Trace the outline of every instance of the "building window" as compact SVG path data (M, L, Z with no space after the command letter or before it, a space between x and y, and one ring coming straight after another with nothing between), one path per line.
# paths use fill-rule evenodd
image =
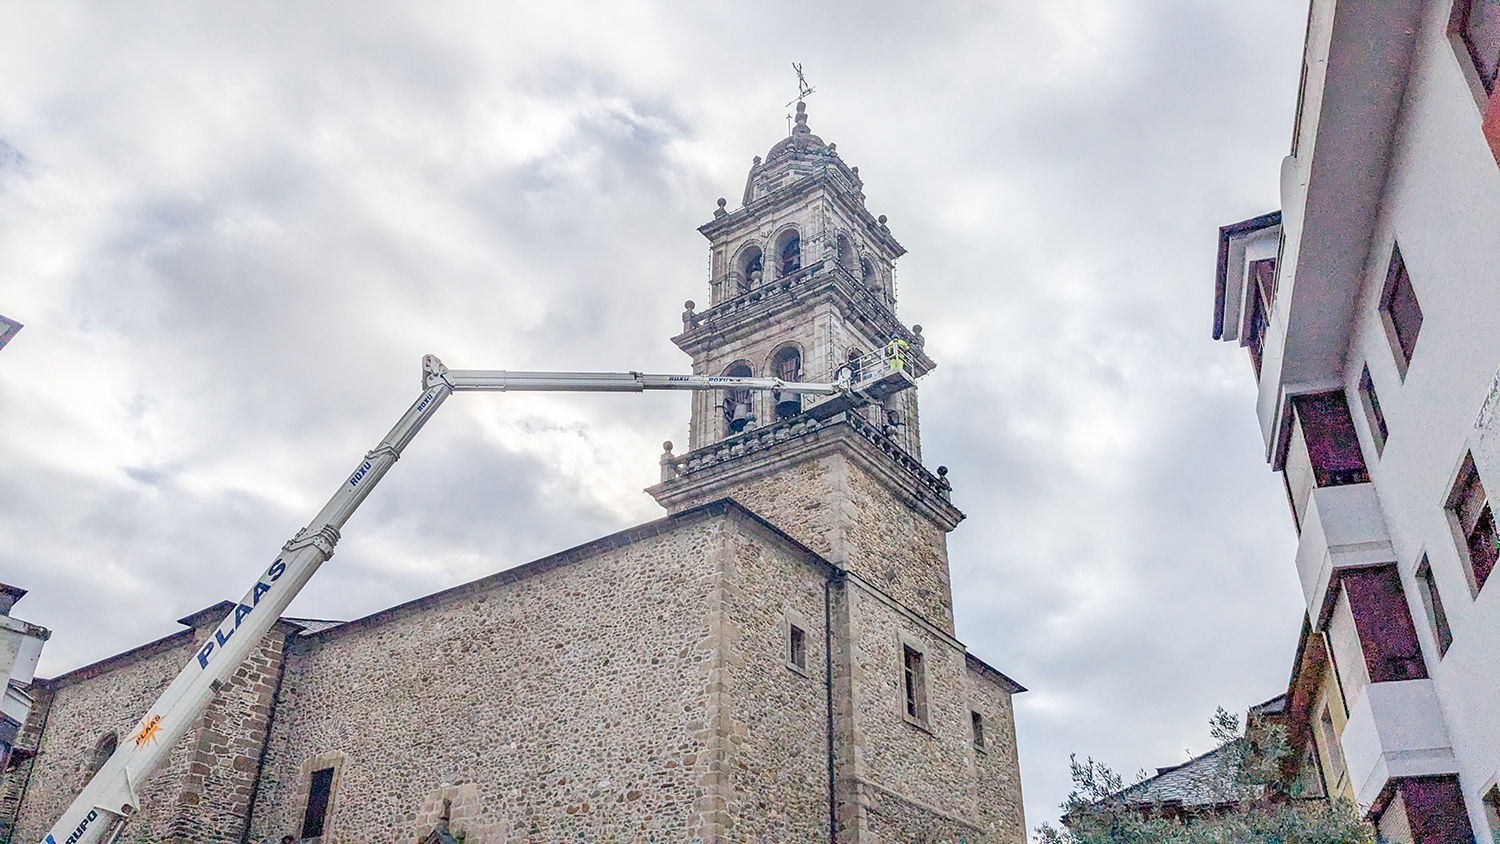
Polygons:
M116 751L118 742L117 734L112 731L102 736L96 743L86 767L84 781L85 785L100 771Z
M1500 63L1500 4L1492 0L1457 0L1454 9L1454 29L1467 51L1486 93L1493 93L1498 67Z
M800 670L806 671L806 638L805 631L793 623L789 628L788 646L789 644L788 660L790 664Z
M1344 775L1344 762L1338 734L1334 724L1329 706L1325 704L1319 716L1319 730L1324 746L1327 777L1332 790L1336 790Z
M723 413L728 433L732 434L741 432L753 419L751 401L751 391L747 389L733 389L725 391L723 403ZM752 372L748 365L741 363L732 366L723 374L727 377L752 377Z
M780 261L780 275L784 276L792 274L801 269L800 239L796 229L791 229L782 236L778 253Z
M1398 245L1393 245L1386 283L1380 301L1380 313L1401 373L1404 378L1413 355L1423 317L1405 264Z
M1427 557L1423 555L1416 571L1416 578L1431 632L1437 645L1440 659L1445 655L1452 642L1452 635L1441 600L1440 594Z
M903 645L903 680L905 700L905 714L910 718L923 724L927 723L927 708L924 657L923 653L907 645Z
M326 768L315 771L311 774L309 791L304 819L300 837L305 839L321 837L324 833L326 816L328 809L334 772L334 768Z
M1248 266L1246 344L1249 350L1257 378L1261 372L1265 336L1269 326L1269 318L1275 294L1275 258L1252 261Z
M1482 589L1496 562L1497 554L1497 539L1494 518L1472 455L1467 454L1446 506L1459 548L1467 567L1472 589L1475 595Z
M1500 839L1500 784L1489 788L1485 793L1482 800L1485 816L1492 835Z
M1377 456L1383 455L1383 448L1388 436L1388 428L1376 393L1368 366L1364 366L1359 385L1359 395L1366 417L1370 432L1376 448Z
M973 744L976 749L985 749L983 719L982 714L976 711L971 711Z

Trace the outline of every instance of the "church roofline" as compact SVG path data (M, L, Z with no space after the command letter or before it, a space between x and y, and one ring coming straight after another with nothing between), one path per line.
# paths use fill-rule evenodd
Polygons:
M201 624L203 619L211 619L213 612L223 608L222 618L236 604L228 601L222 601L177 620L189 628L165 636L50 678L36 680L36 686L48 689L56 689L77 684L117 669L174 649L188 642L195 642L198 628L194 627L194 621ZM295 620L282 618L278 620L276 628L289 635L306 629Z
M678 530L686 524L733 511L744 515L768 529L781 541L807 557L809 561L829 574L842 572L838 567L733 499L722 498L596 539L568 549L390 607L322 631L309 632L306 638L322 641L350 632L380 625L412 611L429 609L455 599L499 585L516 582L644 540Z

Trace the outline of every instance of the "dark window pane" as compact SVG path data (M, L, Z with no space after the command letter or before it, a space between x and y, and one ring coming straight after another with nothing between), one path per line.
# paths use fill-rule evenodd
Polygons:
M1428 561L1424 556L1416 572L1417 581L1421 589L1424 605L1428 612L1430 624L1441 658L1452 644L1452 635L1437 586Z
M312 772L309 793L301 838L315 838L323 835L334 769L327 768Z
M1404 260L1398 247L1394 247L1381 307L1395 349L1403 367L1411 362L1423 318Z
M1302 395L1293 397L1293 404L1306 444L1309 458L1318 487L1323 487L1368 482L1369 478L1357 434L1354 428L1348 404L1341 390L1326 393Z
M973 743L975 747L984 748L985 744L984 738L983 719L981 713L975 712L971 712L972 720Z
M806 657L805 632L793 624L790 628L789 657L790 662L799 668L806 669Z
M1473 531L1468 534L1467 543L1476 590L1482 589L1497 560L1496 532L1494 520L1490 506L1486 505L1482 510Z
M1372 377L1367 366L1363 370L1359 387L1360 397L1374 441L1376 445L1377 454L1382 453L1385 442L1388 437L1388 429L1373 383Z

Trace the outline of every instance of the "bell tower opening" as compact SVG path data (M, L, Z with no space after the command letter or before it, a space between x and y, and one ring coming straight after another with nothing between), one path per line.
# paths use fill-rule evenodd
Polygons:
M785 382L802 382L802 359L800 351L794 346L787 346L776 353L772 362L773 376ZM776 391L775 396L775 416L777 420L789 419L802 413L801 395L796 393Z

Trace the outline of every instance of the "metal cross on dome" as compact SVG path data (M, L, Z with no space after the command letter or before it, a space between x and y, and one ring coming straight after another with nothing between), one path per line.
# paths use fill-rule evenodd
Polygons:
M806 82L801 64L793 62L792 66L797 76L799 92L797 97L788 103L786 107L790 107L794 104L802 101L808 96L815 92L815 88L811 86Z

